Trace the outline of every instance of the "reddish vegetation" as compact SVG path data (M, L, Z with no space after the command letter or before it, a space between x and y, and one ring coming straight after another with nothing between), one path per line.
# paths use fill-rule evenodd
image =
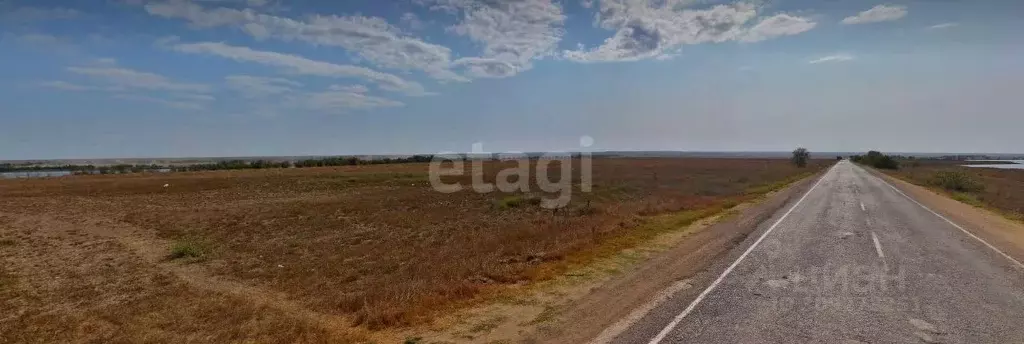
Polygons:
M643 239L642 231L650 229L648 215L727 208L826 166L827 162L815 162L807 169L794 168L787 160L720 159L598 159L594 161L594 192L585 195L576 190L569 206L558 211L543 209L530 201L541 194L478 194L467 190L447 195L430 189L425 164L358 166L325 168L71 177L57 179L0 181L0 256L4 261L0 276L0 339L63 341L94 334L100 341L137 341L147 332L154 341L166 341L174 331L194 333L196 340L217 342L257 337L264 341L287 341L298 336L303 341L338 340L348 334L323 332L323 323L343 319L346 323L378 328L417 322L491 288L549 278L559 263L586 261L605 244L626 237ZM201 247L203 258L172 260L167 259L173 243L187 242ZM491 180L506 163L487 163L484 179ZM184 313L205 315L198 318L175 319ZM469 186L470 175L458 178Z

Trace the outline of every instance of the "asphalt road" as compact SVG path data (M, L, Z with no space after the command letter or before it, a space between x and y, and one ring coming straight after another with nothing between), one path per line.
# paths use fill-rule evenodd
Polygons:
M831 168L803 198L784 208L758 230L720 266L707 273L707 283L665 301L614 338L616 343L1024 343L1024 270L1015 262L893 189L881 179L846 161Z

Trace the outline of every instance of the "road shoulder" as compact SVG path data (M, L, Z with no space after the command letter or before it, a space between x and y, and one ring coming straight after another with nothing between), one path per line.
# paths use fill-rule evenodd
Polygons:
M792 184L788 187L765 196L758 202L746 205L729 216L707 227L693 233L670 248L660 253L620 276L604 283L580 298L532 337L528 342L552 343L597 343L608 342L667 298L678 298L693 299L742 249L750 245L756 231L768 220L807 191L822 175L824 171Z
M908 196L963 228L963 229L980 238L1003 253L1010 256L1018 262L1024 261L1024 224L1009 219L1001 215L986 209L976 207L956 200L926 188L880 172L868 169L873 174L881 178Z

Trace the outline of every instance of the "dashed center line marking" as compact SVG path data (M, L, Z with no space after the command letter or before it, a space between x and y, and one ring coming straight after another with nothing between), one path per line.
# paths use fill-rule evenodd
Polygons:
M862 202L861 201L860 206L862 210L862 211L866 211L866 208L864 203Z
M885 257L883 252L878 238L874 232L871 232L871 236L877 253L879 257L884 259Z

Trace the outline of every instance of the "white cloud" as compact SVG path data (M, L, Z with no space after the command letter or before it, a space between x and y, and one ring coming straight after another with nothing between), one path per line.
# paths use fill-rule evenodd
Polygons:
M116 86L128 88L138 88L152 90L178 91L193 92L205 92L210 90L209 86L201 84L176 82L157 74L137 71L125 68L113 67L68 67L67 70L74 73L91 77Z
M272 38L287 41L299 41L322 46L337 46L353 52L362 58L379 67L403 70L421 70L436 79L446 81L467 81L464 77L448 70L451 58L451 49L402 34L401 30L391 25L384 18L357 16L311 16L306 21L258 13L251 9L215 8L206 8L190 2L174 1L147 4L145 8L151 14L162 17L184 19L194 27L203 28L222 26L234 27L258 39Z
M934 30L938 29L942 29L955 27L959 26L959 23L953 22L949 22L947 23L943 23L935 25L929 26L928 29Z
M37 83L37 86L47 88L57 89L61 90L70 91L89 91L97 89L91 86L86 86L68 82L66 81L61 81L45 81Z
M78 66L68 67L69 72L93 78L102 83L101 85L84 85L60 80L39 82L36 86L67 91L83 92L88 91L117 93L111 97L117 99L148 102L181 109L196 110L201 110L205 108L205 104L217 100L214 96L203 93L212 90L208 85L176 82L157 74L116 67L116 61L108 58L95 59L93 67ZM135 91L155 91L168 99L144 95L128 93Z
M582 62L609 61L628 61L645 59L673 53L686 44L715 43L743 39L748 34L744 25L757 16L754 5L743 3L724 5L718 5L705 9L697 10L684 8L689 3L677 0L648 1L626 0L606 0L601 2L597 19L600 27L616 31L614 35L606 40L602 45L590 50L567 51L563 53L565 58ZM781 22L788 25L790 31L794 31L792 21L781 18L774 20L759 30L761 35L772 34L779 35L781 31L774 29L772 23Z
M498 59L472 57L470 58L462 58L455 61L453 65L462 67L466 69L466 73L474 77L483 78L500 78L513 76L520 72L522 68L527 68L512 62L503 61Z
M243 75L232 75L225 77L225 81L228 87L240 93L245 97L256 98L285 93L293 92L294 88L303 86L302 84L291 80L282 78L262 77Z
M328 88L331 90L348 92L357 93L366 93L370 91L366 86L362 85L333 85Z
M401 107L405 105L400 102L384 98L367 95L363 93L344 90L344 86L332 86L329 90L321 92L308 93L296 98L296 105L312 110L328 112L345 112L349 110L365 110L378 108L395 107Z
M397 76L363 67L350 65L342 65L308 59L304 57L274 52L254 50L246 47L234 46L216 42L205 42L201 43L188 43L174 44L170 48L177 51L186 53L209 54L240 61L257 63L279 67L291 73L327 77L336 77L359 78L376 83L382 89L400 92L410 95L429 95L419 83L405 80Z
M812 29L816 26L815 22L808 18L794 16L787 14L778 14L762 20L757 24L750 28L746 35L741 40L747 42L757 42L781 36L794 35L808 31Z
M112 98L133 101L140 101L153 103L184 110L205 110L205 105L201 102L178 100L170 100L149 96L130 94L117 94L112 96Z
M448 28L450 32L466 37L483 46L482 56L461 59L452 65L459 67L465 67L471 76L499 78L511 76L531 68L533 60L553 55L558 44L564 34L562 24L566 18L558 4L550 0L482 1L460 0L420 0L420 4L429 5L433 9L446 11L459 15L461 20L455 25Z
M809 64L815 64L829 62L841 62L853 60L855 57L851 55L847 54L836 54L832 55L826 56L808 61Z
M414 13L410 12L407 12L402 15L400 19L401 23L411 30L419 31L423 29L425 25L422 20L420 20L418 16Z
M886 5L878 5L870 9L862 12L856 15L844 18L841 22L843 24L862 24L897 20L906 16L908 12L906 6Z

